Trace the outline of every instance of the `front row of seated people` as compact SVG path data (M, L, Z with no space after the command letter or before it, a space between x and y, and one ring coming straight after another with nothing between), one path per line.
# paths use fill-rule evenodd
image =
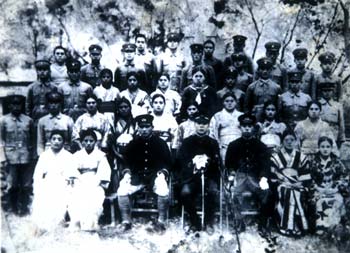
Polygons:
M308 156L296 149L297 137L293 131L285 130L281 138L282 146L278 152L273 152L261 141L255 137L256 117L246 112L238 117L239 125L242 135L228 145L225 159L226 175L225 182L233 185L232 190L238 204L242 202L242 192L250 191L259 205L258 227L261 232L266 232L271 218L275 219L278 230L284 235L297 236L310 232L321 234L339 223L344 215L344 198L348 193L349 174L339 159L332 152L334 141L325 135L318 138L318 152ZM111 176L111 170L105 154L96 146L97 138L95 130L89 129L81 131L80 138L84 149L72 154L64 149L65 135L62 131L56 130L52 131L50 137L51 147L41 154L34 173L34 197L32 207L32 218L41 229L49 229L63 221L64 215L68 211L71 220L70 225L71 229L93 230L98 229L98 219L103 210L102 206ZM179 180L180 200L189 216L190 231L198 231L204 229L213 232L214 214L219 204L219 186L222 164L218 143L208 135L209 119L205 116L199 115L194 118L194 133L183 140L177 153L175 163L179 169L173 173ZM132 228L130 196L144 188L156 194L158 209L158 219L154 224L158 230L164 231L169 205L169 190L168 180L171 174L172 163L171 154L166 142L153 132L153 115L146 114L136 117L137 132L134 138L123 149L122 156L127 165L123 168L117 192L118 203L122 221L121 228L126 231ZM204 227L201 226L200 218L196 212L196 200L201 194L201 189L203 182L205 190L205 214Z

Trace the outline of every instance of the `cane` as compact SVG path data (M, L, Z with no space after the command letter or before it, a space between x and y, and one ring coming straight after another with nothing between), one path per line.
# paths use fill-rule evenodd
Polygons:
M202 212L201 223L202 229L204 228L204 224L205 212L205 205L204 201L205 197L205 190L204 186L205 188L204 181L204 170L201 170L201 178L202 194Z

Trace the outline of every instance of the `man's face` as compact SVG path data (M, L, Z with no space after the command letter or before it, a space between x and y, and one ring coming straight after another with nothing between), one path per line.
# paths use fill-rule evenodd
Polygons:
M179 44L179 42L177 41L173 41L171 40L167 42L167 47L172 50L176 50L178 48Z
M193 62L199 62L201 61L203 56L203 52L195 52L191 53L191 54Z
M40 68L35 71L37 71L37 75L39 79L45 81L49 79L50 77L50 69L46 69Z
M81 74L80 70L73 70L75 69L71 70L68 71L68 75L71 81L74 82L78 82L80 78L80 74Z
M196 121L195 126L196 134L202 136L207 134L208 133L209 125L208 123L197 123Z
M243 52L243 51L245 47L245 43L236 43L234 42L233 44L234 52L239 53L239 52Z
M99 64L102 56L101 52L91 52L90 55L91 60L92 64Z
M138 130L139 136L146 139L150 137L152 135L153 127L151 124L141 124L140 126L139 124Z
M60 112L61 108L61 102L54 101L50 101L48 104L48 109L50 113L50 114L55 115L56 115Z
M330 73L331 73L334 64L330 62L326 62L328 63L323 63L320 65L323 71L323 72Z
M242 60L235 60L233 64L235 68L239 70L243 68L244 66L244 61Z
M333 97L334 93L334 90L332 89L325 89L327 90L322 90L322 97L328 101L329 100Z
M263 67L259 67L258 70L257 70L260 77L261 78L265 80L269 78L270 76L271 68Z
M270 58L273 63L275 63L279 55L279 51L272 51L268 50L267 52L266 50L266 57Z
M295 58L294 61L296 65L297 68L300 69L304 69L305 67L305 66L307 59L305 58Z
M234 86L236 83L236 78L231 77L233 76L229 76L227 77L226 77L224 81L226 86L230 88L234 87Z
M125 51L124 54L124 58L128 61L133 61L135 56L135 51Z
M21 114L22 104L21 102L15 101L11 103L10 106L11 113L16 116L19 116Z
M248 138L252 136L253 135L253 131L254 127L252 124L244 124L240 125L241 132L243 137Z
M210 43L208 43L204 45L204 54L207 56L211 57L213 55L214 51L214 46Z
M144 52L144 51L146 48L146 42L145 38L141 37L139 37L137 38L135 43L138 51L140 52Z
M289 84L290 89L293 93L297 93L300 89L301 85L301 82L297 81L290 81Z

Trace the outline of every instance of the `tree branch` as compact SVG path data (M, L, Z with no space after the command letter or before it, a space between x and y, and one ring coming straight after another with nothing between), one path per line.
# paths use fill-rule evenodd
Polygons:
M286 38L288 33L289 33L289 37L287 42L284 41L283 46L281 52L280 64L281 63L283 63L284 59L284 57L286 49L292 40L294 35L294 32L296 28L299 21L299 17L301 12L301 8L299 8L299 9L296 16L294 23L291 29L286 33ZM290 34L289 32L290 30Z
M339 4L337 3L334 9L334 11L330 24L329 24L327 32L323 40L320 44L316 44L316 48L315 52L309 62L307 66L307 68L309 68L311 64L320 51L323 47L327 40L329 35L332 30L334 26L335 20L338 12L338 8Z
M338 0L339 3L343 11L344 19L343 31L345 48L345 52L347 60L350 62L350 24L350 19L349 10L346 5L342 0Z
M252 7L248 2L248 0L245 0L245 2L247 6L247 8L250 14L250 16L254 25L254 27L257 33L257 37L256 38L254 47L252 55L252 58L253 60L257 49L258 43L260 39L262 32L259 28L258 24L253 11Z

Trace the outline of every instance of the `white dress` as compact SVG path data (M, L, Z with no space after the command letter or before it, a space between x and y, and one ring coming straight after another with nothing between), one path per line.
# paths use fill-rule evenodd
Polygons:
M88 154L84 148L73 155L73 162L75 165L75 170L71 176L77 178L74 181L74 185L68 209L72 224L79 222L82 230L91 230L97 228L98 219L103 210L103 204L105 196L104 190L100 185L101 181L110 181L111 169L108 163L105 153L96 148L89 154Z
M41 228L49 230L58 225L64 218L67 207L69 191L68 181L67 180L74 169L72 166L72 154L63 149L58 153L56 154L50 149L49 149L40 155L34 174L33 192L34 196L32 206L32 220Z

